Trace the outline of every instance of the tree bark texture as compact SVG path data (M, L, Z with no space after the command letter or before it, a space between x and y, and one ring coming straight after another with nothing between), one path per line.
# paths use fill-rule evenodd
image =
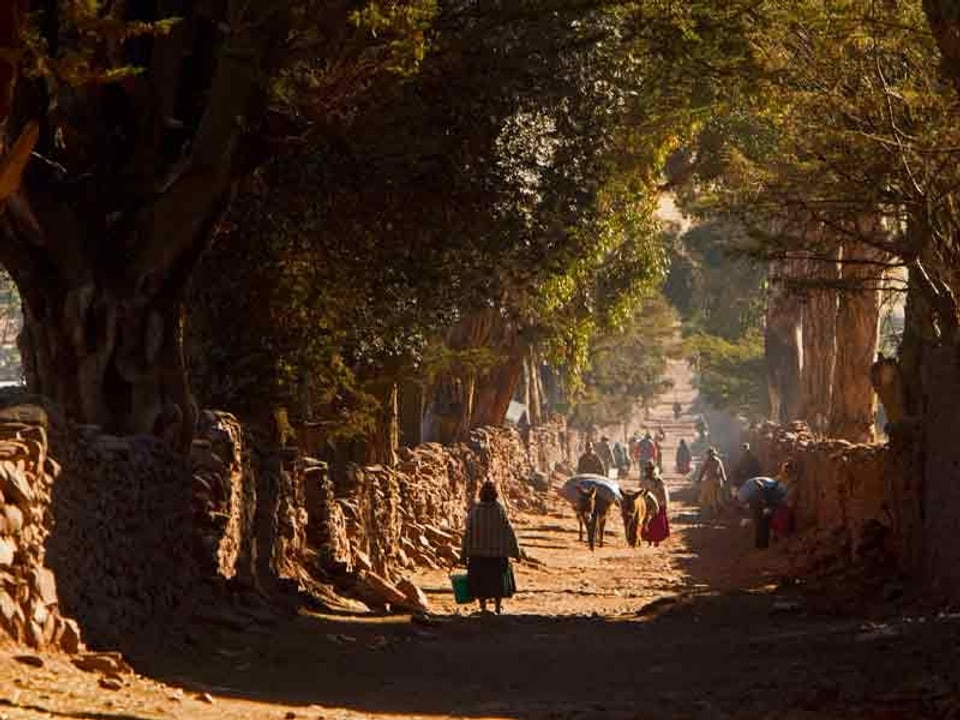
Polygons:
M6 139L19 137L34 119L40 119L36 152L0 219L0 260L17 283L24 305L25 330L22 342L28 379L33 388L63 405L75 420L101 425L112 433L162 432L184 449L189 442L194 417L182 355L181 303L186 283L228 199L238 171L238 147L248 121L264 107L264 80L286 26L285 14L273 0L229 1L212 13L189 5L170 33L130 40L125 46L143 72L120 82L57 86L57 97L50 96L51 84L21 78L16 84L12 115L5 130ZM128 19L153 19L155 4L135 0L124 5ZM59 42L56 4L50 3L43 29L49 47ZM45 115L51 106L59 108L56 117Z
M422 442L422 429L424 389L419 383L412 381L404 381L400 387L398 403L400 422L400 431L399 444L405 447L414 447Z
M801 410L801 382L800 378L802 362L801 327L803 306L801 296L788 286L789 280L801 274L797 261L775 261L770 264L766 320L764 339L771 418L775 422L785 423L799 418Z
M874 442L875 393L869 378L877 349L881 295L879 289L882 279L884 254L862 244L848 243L843 246L843 260L854 261L842 265L841 274L845 287L840 295L836 326L837 350L832 386L833 394L830 421L830 435L856 443Z
M895 496L906 501L900 513L908 527L920 529L911 536L910 556L932 584L953 600L960 599L960 546L955 542L960 526L960 488L957 471L960 466L960 415L956 411L960 396L960 318L956 299L960 284L954 269L960 259L954 253L944 256L933 251L934 242L923 242L924 252L910 267L903 339L896 365L886 360L883 370L897 375L888 387L901 393L895 402L903 408L902 419L890 426L890 447L898 472L893 477Z
M398 385L394 383L387 383L377 394L380 405L376 420L376 427L373 433L365 439L366 447L366 464L379 464L391 467L395 466L398 460L397 453L399 446L399 424Z
M501 425L520 378L522 366L522 351L517 327L496 308L487 308L463 319L448 332L445 345L453 351L487 350L495 355L493 367L480 373L463 363L459 363L440 374L429 391L429 400L424 414L423 439L446 444L466 439L471 428L483 425Z
M838 291L833 287L819 286L819 282L834 283L840 279L840 262L827 262L818 259L805 261L804 274L811 284L805 294L802 312L802 351L803 363L801 371L801 416L815 432L825 433L831 416L832 385L837 348ZM839 260L839 251L833 254Z
M169 441L172 446L184 448L189 444L195 415L184 368L181 339L182 322L179 298L162 294L121 297L92 283L71 288L45 287L41 301L24 301L24 323L19 342L24 370L30 388L59 402L71 416L95 424L112 433L156 434Z

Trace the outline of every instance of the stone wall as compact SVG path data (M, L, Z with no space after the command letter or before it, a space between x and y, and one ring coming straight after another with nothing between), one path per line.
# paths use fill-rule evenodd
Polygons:
M53 488L50 506L52 526L47 545L49 563L56 575L63 609L78 620L89 642L102 647L129 647L129 642L148 628L162 624L194 594L200 579L208 575L212 564L198 546L205 533L194 533L195 516L202 514L195 503L189 463L151 436L115 437L90 426L60 428L55 446L63 469Z
M894 470L886 445L855 445L842 440L815 438L804 423L794 423L784 428L767 422L755 432L752 443L762 466L772 475L785 460L791 460L797 468L791 491L798 528L814 539L815 552L838 555L849 561L856 561L879 553L905 570L910 563L903 551L909 541L895 498Z
M323 469L316 468L306 484L309 541L316 554L316 571L375 606L392 584L403 585L406 574L416 567L452 567L458 561L460 539L465 517L483 481L490 479L496 482L507 510L544 510L544 485L537 480L531 457L563 459L556 428L531 432L529 448L514 429L482 428L472 431L469 442L449 446L427 443L400 451L400 461L395 468L380 466L354 467L337 483Z
M39 406L15 406L0 410L0 628L17 642L25 643L35 648L59 647L69 652L78 652L82 647L78 623L62 615L54 572L47 564L45 544L49 535L51 490L60 473L60 465L48 455L47 414Z
M508 510L543 509L545 485L535 466L564 459L559 429L534 429L525 443L516 430L485 428L472 431L469 442L448 447L429 443L404 451L397 467L356 467L336 481L323 463L303 456L293 447L258 452L235 416L218 412L202 412L189 457L181 457L153 436L116 437L93 427L49 419L43 407L5 402L0 412L0 627L14 639L37 647L58 646L74 653L82 649L80 630L91 645L134 651L179 620L199 616L229 599L232 590L252 589L257 597L269 597L272 590L340 588L371 606L426 610L426 599L407 577L416 566L452 566L458 561L460 534L466 514L484 479L496 481Z

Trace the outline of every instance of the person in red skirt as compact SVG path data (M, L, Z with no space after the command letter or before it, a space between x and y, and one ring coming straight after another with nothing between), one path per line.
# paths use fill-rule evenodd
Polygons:
M642 485L656 496L659 504L659 510L657 514L646 526L642 531L641 538L651 546L656 547L670 535L670 531L668 515L669 505L669 496L662 477L657 466L653 460L648 460L643 470Z

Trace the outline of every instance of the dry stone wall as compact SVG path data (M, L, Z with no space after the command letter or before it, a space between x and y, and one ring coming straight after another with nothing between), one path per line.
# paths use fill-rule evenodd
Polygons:
M530 457L566 459L560 448L560 432L555 429L532 433L529 448L516 430L503 428L482 428L472 431L469 442L449 446L427 443L400 451L400 461L395 468L381 466L353 467L338 484L318 467L306 483L309 542L315 550L319 572L337 580L368 604L419 607L422 601L404 575L416 567L451 567L458 561L460 539L465 516L485 479L496 482L507 510L544 510L544 486L537 483L537 470Z
M45 544L50 528L50 501L52 488L60 473L60 465L48 456L47 412L37 406L14 406L0 410L0 554L0 628L16 641L38 648L58 647L72 653L83 649L78 623L62 614L55 575L47 564Z
M451 566L458 560L460 535L466 513L485 479L496 482L509 511L543 508L545 488L536 489L536 465L563 457L558 430L534 430L525 443L514 429L484 428L473 432L468 443L445 447L430 443L404 451L397 467L356 467L337 483L323 463L303 456L294 448L280 448L268 454L258 454L237 419L228 413L203 412L189 456L182 457L151 436L116 437L93 426L76 426L59 419L52 421L40 405L8 404L0 412L0 626L12 639L38 647L58 646L73 653L83 649L80 630L91 645L133 650L172 623L227 600L229 588L283 589L318 581L346 588L370 606L426 611L426 597L408 578L415 566Z
M194 532L196 509L189 462L151 436L115 437L90 426L64 429L56 444L63 470L54 485L50 503L52 525L47 547L50 567L55 571L63 609L79 621L89 642L98 646L128 648L131 641L151 627L161 625L194 595L201 578L208 574L208 564L198 546L200 534Z
M831 555L841 555L845 560L885 559L907 570L909 563L903 551L910 541L903 534L909 532L896 503L896 475L887 447L880 445L857 445L841 440L816 438L804 423L796 423L783 427L767 423L755 432L753 444L762 466L773 471L788 459L797 467L791 490L798 527L809 532L815 547L806 550Z

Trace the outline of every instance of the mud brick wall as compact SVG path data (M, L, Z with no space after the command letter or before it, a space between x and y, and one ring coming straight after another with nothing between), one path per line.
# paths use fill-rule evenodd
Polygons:
M52 522L49 510L52 486L60 473L60 467L48 454L47 416L42 408L35 406L14 406L0 410L0 629L16 641L37 648L58 647L72 653L83 649L77 622L62 615L57 585L53 572L46 562L45 545Z
M792 491L796 519L799 529L818 532L822 543L851 561L859 559L875 540L878 528L883 528L885 549L898 557L898 562L905 564L901 551L906 542L900 535L905 530L894 501L892 467L887 447L879 445L855 445L842 440L815 438L804 423L795 423L783 428L769 423L760 427L753 437L753 444L763 469L772 476L785 460L792 460L798 468Z

